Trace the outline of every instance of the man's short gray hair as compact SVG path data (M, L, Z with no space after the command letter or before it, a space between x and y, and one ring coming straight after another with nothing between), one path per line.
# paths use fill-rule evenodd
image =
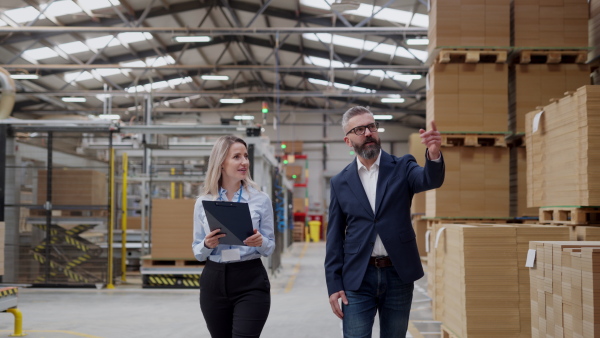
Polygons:
M360 106L356 106L349 109L343 114L342 122L342 126L344 133L348 132L346 130L349 120L355 116L365 114L369 114L373 115L373 113L366 107Z

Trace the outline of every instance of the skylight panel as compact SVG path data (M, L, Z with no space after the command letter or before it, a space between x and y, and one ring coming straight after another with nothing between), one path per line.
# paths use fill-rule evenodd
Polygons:
M99 75L105 77L120 74L122 74L121 70L117 68L101 68L95 70Z
M147 32L126 32L124 33L120 33L117 35L118 39L124 43L133 43L146 40L150 40L153 39L153 35Z
M150 57L146 59L146 63L148 66L152 66L157 67L166 65L171 64L175 64L175 60L170 56L167 55L166 57Z
M414 80L423 78L418 74L405 74L391 71L375 70L357 70L358 73L381 78L392 78L397 81L405 82L409 85ZM306 63L328 68L332 67L339 68L343 67L348 68L352 68L358 66L355 64L345 64L341 62L334 60L330 63L329 59L320 58L312 56L305 57Z
M31 6L26 6L28 7L19 8L5 11L4 14L14 21L18 23L30 22L37 18L40 12ZM39 18L46 18L43 15Z
M402 24L406 25L410 22L412 26L428 27L429 19L427 15L416 13L412 17L412 12L388 8L381 10L381 6L374 6L363 3L361 3L360 7L356 10L343 11L345 15L353 15L367 18L371 16L372 13L377 13L374 18ZM329 11L332 8L323 0L301 0L300 3L306 6ZM327 0L330 4L334 2L334 0Z
M93 38L87 39L86 42L89 47L94 49L99 50L106 47L108 43L108 47L114 46L121 45L121 44L117 38L112 36L113 35L106 35L108 36L104 36Z
M326 33L321 33L315 34L313 33L303 34L303 38L314 41L320 41L327 44L332 43L340 46L359 49L370 50L374 52L390 55L395 55L401 57L412 59L416 58L422 61L426 61L428 54L424 51L413 49L397 48L393 45L389 44L379 44L373 41L364 40L360 39Z
M82 81L92 79L94 78L92 74L86 71L82 72L73 72L65 73L64 76L64 80L68 83L70 83L74 81Z
M58 47L68 54L72 54L90 51L90 50L85 44L80 41L76 41L72 42L58 45Z
M0 21L0 26L7 26L8 25L5 21L1 20Z
M125 62L120 63L121 66L128 67L145 67L147 66L145 62L140 60L135 60L137 61Z
M37 60L45 59L59 56L59 54L52 49L48 47L41 47L43 48L31 49L24 52L23 51L23 56L30 59Z
M49 8L47 4L39 5L42 9L46 8L43 13L51 17L57 17L70 14L81 13L82 9L78 6L71 0L61 0L59 1L52 2Z
M110 7L114 5L117 6L121 3L117 0L78 0L79 4L86 9L91 10L99 9L104 8Z
M163 81L155 82L150 84L140 85L132 87L126 88L127 93L144 92L149 92L153 90L158 89L169 87L175 87L175 86L190 82L192 81L191 77L187 77L183 78L179 78L173 79L167 81Z
M336 88L358 92L367 93L376 93L376 90L368 89L363 87L353 86L348 85L334 82L333 85ZM308 82L328 87L331 83L328 81L317 79L312 78L308 78Z

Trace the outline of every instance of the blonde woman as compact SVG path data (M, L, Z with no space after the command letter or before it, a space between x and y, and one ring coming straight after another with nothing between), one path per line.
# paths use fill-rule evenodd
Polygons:
M272 203L266 193L260 191L249 175L249 163L247 145L243 140L234 136L223 136L217 140L211 152L203 192L196 202L194 210L194 238L192 246L195 257L200 261L207 261L200 280L200 307L212 338L259 337L267 319L270 308L270 283L266 271L259 257L272 255L275 247ZM227 245L218 243L225 234L218 234L219 230L210 231L201 200L219 200L235 202L248 203L255 233L244 241L245 246Z

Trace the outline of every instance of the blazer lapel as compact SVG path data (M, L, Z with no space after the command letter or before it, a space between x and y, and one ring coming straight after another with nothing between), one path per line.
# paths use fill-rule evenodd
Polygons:
M390 155L383 151L382 150L381 155L377 185L375 207L375 216L378 213L381 203L386 192L387 184L392 173L394 166L395 161L393 159Z
M359 177L358 172L357 164L355 160L347 169L345 173L345 180L349 186L354 196L365 209L372 218L373 216L373 211L370 206L369 202Z

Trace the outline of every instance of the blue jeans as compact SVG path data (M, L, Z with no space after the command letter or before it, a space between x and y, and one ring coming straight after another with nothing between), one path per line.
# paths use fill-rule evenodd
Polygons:
M380 338L391 338L406 337L414 287L414 283L402 283L394 267L378 268L369 264L365 276L358 290L345 292L349 305L342 304L343 316L343 330L344 338L370 338L372 334L372 329L374 322L375 315L379 310L380 332Z

